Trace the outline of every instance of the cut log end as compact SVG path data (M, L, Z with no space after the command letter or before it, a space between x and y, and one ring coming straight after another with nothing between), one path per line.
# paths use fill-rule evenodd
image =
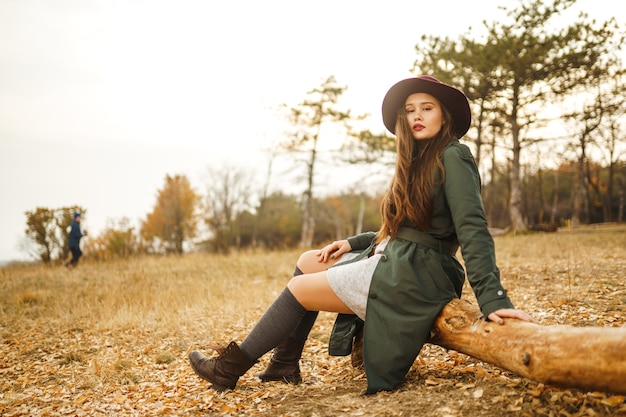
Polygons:
M446 324L453 328L458 329L462 328L466 326L466 319L465 317L457 316L453 316L455 317L446 318Z

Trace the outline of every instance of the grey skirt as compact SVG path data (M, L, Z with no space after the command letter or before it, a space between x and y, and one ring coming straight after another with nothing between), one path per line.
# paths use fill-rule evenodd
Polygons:
M342 255L338 263L327 270L327 276L329 284L337 296L361 319L365 320L366 311L369 289L373 274L382 256L383 251L388 241L384 241L377 246L373 255L358 261L345 263L359 256L359 253L350 252Z

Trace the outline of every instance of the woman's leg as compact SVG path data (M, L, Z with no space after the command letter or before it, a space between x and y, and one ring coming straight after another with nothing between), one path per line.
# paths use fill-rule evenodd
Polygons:
M338 312L352 314L351 310L337 296L329 285L326 271L316 273L296 276L292 278L285 289L268 309L241 344L241 348L251 359L256 360L288 337L297 327L307 311L319 311Z
M197 351L192 351L189 355L192 368L202 378L212 383L216 390L234 389L238 378L242 375L263 355L286 339L299 325L307 310L352 313L350 309L337 297L329 285L326 271L311 274L296 276L289 283L285 289L268 309L241 344L241 347L232 341L223 354L216 358L209 358Z
M304 270L308 273L319 272L325 270L336 263L341 260L341 256L339 259L330 260L326 263L319 262L318 252L317 250L314 250L303 253L299 259L297 268ZM352 339L351 354L351 361L354 368L363 369L363 325L357 327L356 333ZM318 312L308 311L300 324L299 329L305 328L304 324L308 315L315 314L316 319ZM315 319L312 321L306 332L307 336L311 329ZM362 323L355 315L353 320ZM298 369L298 376L299 374L299 367ZM281 378L277 380L284 379L285 378Z
M311 250L303 253L299 258L297 262L293 276L294 277L305 274L310 274L324 271L331 266L335 264L338 260L334 260L324 263L319 261L319 257L317 256L318 250ZM309 310L304 316L300 324L290 336L290 339L294 339L297 341L302 342L302 347L299 348L301 353L302 348L318 315L318 311ZM294 346L300 344L296 342L295 343L291 343L290 350L293 350Z
M296 328L292 332L289 336L275 347L269 362L265 369L261 373L254 374L264 382L273 381L282 381L288 383L298 384L302 381L299 364L303 349L311 329L318 315L317 311L307 311ZM296 265L293 276L298 276L303 274L298 265Z
M194 371L202 378L212 383L215 390L220 391L228 389L234 389L240 376L253 366L261 356L287 338L292 331L297 327L306 311L286 287L283 291L269 307L239 347L235 342L231 342L218 358L211 358L195 350L189 353L190 364Z
M318 256L319 250L310 250L301 254L296 264L299 269L305 274L310 274L312 273L324 271L340 261L341 257L324 262L320 262Z
M191 366L198 375L213 384L213 388L217 390L234 389L239 377L244 373L265 353L276 346L276 349L267 369L259 375L264 380L283 380L297 383L301 381L299 366L299 361L304 344L317 317L318 311L304 309L293 294L287 287L270 307L240 346L232 342L218 358L210 358L197 351L192 351L189 355ZM339 259L326 262L319 262L318 251L312 250L303 253L298 260L294 273L294 277L289 284L298 294L309 291L318 292L327 297L329 289L334 300L328 304L332 307L334 301L341 312L348 308L336 298L330 289L326 278L325 270L336 263ZM308 294L304 299L316 298L316 294ZM297 277L303 277L303 281L297 280ZM307 282L310 276L311 281Z
M309 311L322 311L349 314L354 314L335 293L329 284L326 271L311 274L296 276L291 279L287 286L290 291L303 308Z
M255 375L263 381L281 381L298 384L302 381L299 364L306 341L318 315L318 311L309 310L304 315L299 324L285 340L275 347L270 360L265 370ZM324 271L330 266L337 262L336 260L326 263L318 262L317 250L312 250L303 253L298 260L294 273L294 277L302 275L304 273L309 274Z

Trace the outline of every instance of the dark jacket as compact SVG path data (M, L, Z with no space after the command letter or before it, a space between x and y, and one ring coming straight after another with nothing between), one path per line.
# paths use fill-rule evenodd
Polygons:
M79 222L75 220L73 220L71 224L71 227L70 232L68 236L68 246L71 248L79 247L80 241L83 235L81 231Z
M364 332L364 359L368 385L367 393L393 389L401 383L428 337L435 319L443 307L455 297L460 297L465 278L465 271L455 256L456 248L460 246L468 278L484 317L497 310L513 306L500 282L500 274L496 265L494 242L488 230L480 193L480 179L474 158L466 146L455 140L444 151L442 157L445 173L443 182L437 181L434 189L433 219L426 234L408 225L400 229L397 237L389 242L374 273L369 291ZM374 246L375 233L369 232L348 239L353 251L362 251L361 258L368 255ZM345 328L350 315L340 315L334 327L329 348L345 335L340 330Z

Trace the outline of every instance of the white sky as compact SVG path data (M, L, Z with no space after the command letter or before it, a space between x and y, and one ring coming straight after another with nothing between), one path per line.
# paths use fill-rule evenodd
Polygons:
M502 16L497 6L517 4L507 0L441 0L429 2L394 0L373 2L350 0L318 0L314 1L272 0L209 1L205 0L0 0L0 241L0 261L27 258L17 247L25 228L25 211L38 207L57 208L77 204L89 210L83 224L94 237L104 229L107 221L127 217L137 224L154 206L156 193L163 185L165 175L186 174L196 189L203 194L203 176L208 168L231 166L258 169L262 177L268 164L264 149L285 136L275 110L282 102L294 106L331 74L348 89L340 104L357 114L368 113L373 131L383 132L379 103L390 85L407 76L415 58L414 46L423 34L456 37L470 28L477 34L484 20L491 22ZM579 0L575 8L599 19L626 16L626 2ZM345 175L334 171L326 178L339 185ZM274 177L274 188L283 183Z

